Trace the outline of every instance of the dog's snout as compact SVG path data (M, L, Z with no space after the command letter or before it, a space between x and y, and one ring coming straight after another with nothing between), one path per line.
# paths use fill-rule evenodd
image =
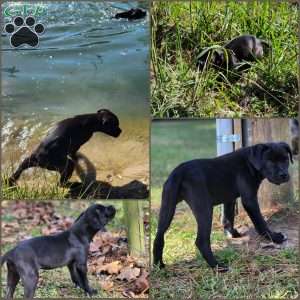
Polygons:
M106 207L106 209L105 214L107 215L107 217L112 218L115 216L116 210L114 206L110 206Z
M288 180L289 179L289 175L287 173L283 172L282 172L280 173L279 174L279 178L283 180Z

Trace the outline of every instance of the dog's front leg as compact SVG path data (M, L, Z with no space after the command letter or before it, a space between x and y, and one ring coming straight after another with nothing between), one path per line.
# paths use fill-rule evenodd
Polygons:
M246 211L254 225L257 232L264 237L274 242L279 244L285 241L287 239L286 238L282 233L278 232L272 232L268 227L268 226L261 213L258 202L257 195L242 195L242 203Z
M96 289L92 289L89 285L87 275L87 267L86 263L80 263L82 264L77 264L76 268L79 275L82 283L82 287L85 292L90 296L97 294L97 290Z

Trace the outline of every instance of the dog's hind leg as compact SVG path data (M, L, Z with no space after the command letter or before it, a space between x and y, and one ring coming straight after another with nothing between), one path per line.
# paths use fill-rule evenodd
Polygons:
M13 296L17 285L20 279L20 277L13 263L8 262L7 265L7 284L6 299L13 299Z
M224 213L222 221L224 229L225 234L233 238L237 238L242 236L234 227L235 209L235 205L236 203L234 199L233 201L229 201L225 203L224 204Z
M202 188L201 189L197 187L197 182L192 182L188 188L186 189L187 193L185 199L188 204L192 210L197 222L197 237L195 243L200 252L210 267L215 268L220 272L226 272L228 269L228 267L220 263L218 263L212 252L211 247L210 237L211 233L213 212L213 202L209 195L207 191ZM201 199L198 198L201 197Z
M153 245L153 261L154 265L158 265L162 269L165 265L163 262L164 234L168 229L174 216L178 199L177 192L178 194L178 184L173 179L169 179L164 185L162 196L162 200L159 217L157 233Z
M33 299L34 295L38 282L38 270L34 263L35 262L27 262L26 264L22 262L22 265L18 265L18 271L20 275L24 288L24 298L27 299Z
M66 163L61 167L60 167L58 171L59 171L61 177L60 180L60 184L61 186L65 186L70 178L71 178L73 172L75 167L75 163L69 158L67 158Z
M19 178L22 172L27 169L33 167L38 166L38 162L34 154L24 159L17 169L9 179L7 183L11 186L15 185L16 182Z

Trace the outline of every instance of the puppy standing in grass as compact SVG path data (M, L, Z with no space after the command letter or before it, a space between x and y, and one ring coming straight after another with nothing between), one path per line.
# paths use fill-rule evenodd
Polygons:
M24 288L24 299L33 299L37 285L39 269L52 269L65 266L68 266L72 281L76 287L80 287L90 296L98 292L90 287L87 278L87 260L90 243L97 232L105 229L105 225L114 218L116 211L113 206L105 206L98 204L91 206L78 217L70 229L58 234L38 237L22 241L16 247L9 251L0 258L1 266L5 261L7 265L7 290L6 299L12 299L17 285L21 278Z
M59 172L60 174L60 184L61 186L65 185L73 173L77 159L76 153L82 145L88 141L95 132L102 132L113 137L118 137L122 131L119 126L119 121L116 115L106 109L100 109L96 113L79 115L60 121L48 134L30 156L24 159L15 172L8 180L10 186L14 185L24 170L33 167L39 167Z
M245 209L259 234L267 239L279 244L286 239L284 235L270 230L260 211L257 194L261 182L265 179L277 185L287 182L289 178L289 159L292 163L292 152L288 144L282 142L277 143L258 144L253 146L240 149L234 152L211 159L198 159L183 163L173 170L164 185L157 232L153 247L154 264L164 268L163 257L164 235L171 223L178 203L185 200L190 207L196 219L198 227L196 245L209 266L223 272L228 270L227 266L217 261L212 252L210 241L213 213L213 206L224 203L224 217L223 221L224 231L234 238L241 236L234 226L235 201L240 196Z

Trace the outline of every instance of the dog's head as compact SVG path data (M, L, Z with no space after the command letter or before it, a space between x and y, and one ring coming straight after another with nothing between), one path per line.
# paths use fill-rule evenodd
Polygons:
M101 109L97 111L97 122L98 122L97 126L97 130L107 134L114 137L118 137L121 133L122 131L119 126L119 120L117 116L110 111L106 109Z
M101 230L105 230L105 225L114 218L116 211L115 207L110 205L111 206L104 206L99 204L95 204L91 206L78 217L75 221L75 223L80 221L83 222L93 229L91 230L96 232Z
M249 160L252 165L263 177L268 179L272 183L279 185L288 181L290 177L288 172L289 164L289 160L293 164L292 153L290 146L284 142L280 142L278 143L273 143L259 144L249 147Z

